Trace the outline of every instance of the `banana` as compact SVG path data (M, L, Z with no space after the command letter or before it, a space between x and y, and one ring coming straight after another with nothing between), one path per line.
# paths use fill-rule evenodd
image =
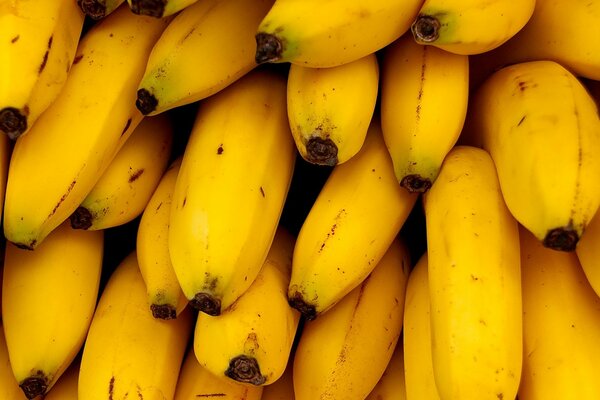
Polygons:
M299 1L291 0L277 0L259 25L256 34L256 46L255 61L260 64L270 62L288 62L308 67L333 67L357 60L381 49L398 38L409 29L411 23L416 16L423 0L362 0L350 2L343 0L328 1L310 0Z
M447 155L435 184L424 196L424 204L428 253L428 276L431 316L432 360L436 385L440 399L514 399L517 393L522 362L521 288L518 225L504 203L493 162L488 153L476 147L457 146Z
M176 400L196 400L206 398L223 398L229 400L260 400L263 392L263 386L256 386L246 385L227 379L216 376L200 365L195 357L193 349L190 349L185 357L173 399Z
M51 233L34 252L18 248L12 244L7 245L4 264L2 314L7 344L14 376L28 399L44 394L52 387L74 359L84 343L96 304L102 268L104 236L103 232L89 232L73 230L66 221Z
M118 8L125 0L77 0L78 5L86 16L88 16L94 20L99 20L107 16Z
M516 2L508 0L425 0L415 20L411 26L411 31L416 42L425 45L431 45L456 54L469 55L484 53L498 47L507 41L523 28L532 16L535 6L536 0L523 0Z
M293 375L295 400L333 399L338 400L353 400L366 398L381 378L392 356L401 333L404 304L405 288L409 265L409 259L406 247L399 240L395 240L371 274L356 288L347 295L329 311L316 320L308 323L304 327L294 356Z
M13 400L26 400L27 398L19 386L16 380L11 367L8 351L6 344L3 326L0 320L0 399Z
M211 96L234 82L256 67L253 55L255 46L254 35L257 26L275 0L202 0L184 10L176 16L155 45L149 57L143 77L139 81L136 104L139 110L146 115L155 115L170 109L195 102Z
M427 252L421 256L409 276L407 285L403 326L404 366L406 386L406 398L410 400L414 399L425 400L439 400L440 398L436 388L432 358L431 327L430 302L428 275L428 263Z
M161 179L150 200L145 208L138 226L136 241L137 256L141 273L145 283L149 307L154 317L161 319L173 319L182 312L188 302L182 291L172 265L168 245L169 220L173 193L181 162L180 156L170 166Z
M595 292L600 296L600 246L597 245L600 243L600 212L596 212L596 213L588 225L575 250L578 259L588 281Z
M172 200L169 233L169 250L176 275L183 291L192 306L207 314L217 315L232 304L251 284L260 271L276 231L293 173L296 152L286 113L286 82L284 77L266 68L252 72L234 84L202 103L184 153Z
M287 289L291 268L294 237L283 228L279 228L276 234L262 269L250 287L227 309L218 316L212 316L202 313L198 315L195 329L194 344L195 355L200 365L215 375L255 386L268 385L280 378L286 368L301 314L287 304Z
M167 166L171 153L173 138L173 128L168 117L164 115L145 119L140 123L124 143L86 197L69 218L72 227L76 229L99 230L119 226L131 221L142 213L159 182Z
M28 131L39 117L55 100L63 88L73 61L83 27L84 16L73 0L28 0L2 0L0 4L0 132L14 139Z
M600 383L597 379L596 373L600 356L600 300L587 281L574 253L557 252L543 247L535 237L525 229L520 228L523 293L523 333L524 339L523 370L519 392L519 400L556 399L572 400L579 399L600 399Z
M412 192L426 192L436 179L443 160L458 139L466 117L469 87L469 63L468 56L455 54L430 46L421 46L415 43L411 36L405 35L385 49L382 64L381 121L384 140L392 158L395 174L402 187Z
M44 400L78 400L78 382L80 362L79 360L72 362L68 369L63 374L57 382L44 398Z
M402 340L399 340L388 364L382 376L374 388L364 400L404 400L408 399L405 384L404 351L402 343Z
M191 331L192 315L188 308L174 320L164 321L154 318L148 309L145 285L139 270L135 250L126 256L112 274L102 293L90 327L83 351L78 384L78 400L115 399L124 399L128 396L148 400L173 399L180 368Z
M162 0L158 1L154 0L127 0L128 3L133 13L140 15L145 15L153 17L160 18L172 15L197 2L199 0Z
M399 232L415 203L418 196L402 189L396 180L391 159L384 143L378 119L373 119L361 151L349 161L334 168L314 203L302 225L294 249L292 274L288 290L289 303L309 320L315 319L330 308L361 283L375 267Z
M490 152L496 166L503 196L509 209L516 219L534 234L546 246L557 250L572 251L600 204L600 187L597 183L600 172L600 119L597 105L578 79L562 66L552 61L536 61L511 65L498 70L485 81L474 96L470 116L470 129L478 134L484 148Z
M61 94L27 134L17 140L12 153L9 170L4 213L4 234L8 240L24 248L34 249L57 226L69 217L81 203L115 155L120 145L131 133L143 117L135 107L135 85L142 75L145 63L152 46L169 20L135 16L124 6L92 27L81 41L74 63Z
M311 68L292 64L289 70L287 92L288 115L291 129L298 150L303 159L314 164L334 166L352 158L362 147L376 104L379 80L379 69L376 54L370 54L362 58L337 67L327 68Z
M6 191L7 180L8 172L12 149L12 142L7 135L0 135L0 216L3 212L4 202Z
M286 369L281 377L269 385L263 386L257 386L264 389L262 395L261 400L294 400L293 373L293 355L290 355Z

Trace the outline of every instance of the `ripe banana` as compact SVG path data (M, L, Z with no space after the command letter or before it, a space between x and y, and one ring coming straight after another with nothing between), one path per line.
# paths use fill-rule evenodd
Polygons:
M557 252L543 247L535 237L525 229L520 230L522 256L524 359L519 396L519 400L556 399L600 399L600 384L596 374L600 352L600 300L587 281L574 253Z
M277 0L261 22L256 33L256 50L255 59L257 63L276 62L289 62L307 67L335 67L362 58L381 49L398 38L409 29L411 23L416 16L423 0L362 0L350 2L338 0L324 2L317 0Z
M364 399L374 388L383 374L391 358L401 333L404 304L405 288L409 265L407 249L400 241L395 240L377 266L365 281L346 296L329 311L316 320L308 323L304 327L294 356L293 375L295 400L331 399L340 400Z
M437 180L424 198L428 255L428 277L431 313L432 359L436 386L441 399L514 399L517 393L522 362L521 289L518 226L504 203L492 159L483 149L458 145L447 155Z
M167 166L170 157L173 140L173 129L169 120L165 114L157 117L143 119L118 151L89 193L70 217L71 226L76 229L99 230L119 226L131 221L142 213L159 182Z
M455 54L470 55L487 52L503 44L524 27L533 14L536 0L521 0L517 2L509 0L425 0L415 20L411 26L411 31L416 42L425 45L432 45Z
M393 161L395 174L402 187L412 192L424 192L428 190L436 178L444 158L456 142L461 132L467 111L469 84L469 63L468 56L455 54L430 46L421 46L415 43L411 36L405 35L385 49L382 65L381 118L383 136Z
M84 343L96 304L103 260L103 232L89 232L73 230L66 221L52 232L34 252L19 248L11 244L7 245L4 263L2 315L10 359L14 376L28 399L44 394L52 387L74 359Z
M111 276L101 296L89 330L83 351L78 384L78 400L124 399L128 396L147 400L172 399L191 330L192 313L187 309L174 320L164 321L154 318L148 309L145 286L138 267L136 253L134 251L125 257Z
M399 340L388 364L382 376L374 388L364 400L404 400L408 399L405 384L404 351L402 343L402 340Z
M199 0L127 0L132 12L139 15L145 15L158 18L165 17L176 13L197 2Z
M294 250L292 274L288 290L289 303L311 321L334 305L363 281L375 267L399 232L415 203L418 196L402 189L395 178L391 159L384 143L378 119L373 119L361 151L349 161L334 168L310 210L300 230Z
M258 387L264 388L261 400L294 400L293 373L293 353L289 358L287 366L282 376L272 383L268 385Z
M234 84L206 100L201 105L185 151L176 183L171 209L169 235L169 250L174 269L182 289L192 306L210 315L217 315L232 304L251 284L261 269L274 236L292 178L296 152L286 113L286 82L284 77L266 68L252 72Z
M337 67L327 68L311 68L292 64L289 71L287 89L287 103L290 126L298 151L304 160L316 164L333 166L346 161L353 157L362 147L376 104L379 80L379 68L375 54L370 54L362 58Z
M572 251L600 204L600 187L597 183L600 171L600 119L595 102L576 77L559 64L551 61L538 61L511 65L497 71L484 82L473 98L470 125L473 132L479 133L484 148L489 151L494 161L505 201L513 216L548 247L558 250Z
M77 3L83 12L84 14L88 16L94 20L99 20L107 16L118 8L125 0L77 0Z
M280 378L286 367L299 322L300 314L289 306L287 300L287 286L289 282L294 244L294 236L279 227L262 269L250 287L227 309L218 316L212 316L202 313L198 315L195 329L194 344L195 355L199 363L214 375L257 386L268 385Z
M153 19L134 15L126 7L122 7L90 29L81 42L67 81L60 95L48 110L43 114L30 132L17 140L12 155L9 170L4 213L4 234L8 240L23 248L34 249L57 226L71 215L84 199L115 155L122 141L126 139L141 120L142 116L135 107L135 86L142 74L145 63L152 46L166 25L169 19Z
M19 386L13 373L10 363L8 351L6 344L4 332L1 320L0 321L0 399L13 400L26 400L27 398Z
M12 149L12 142L7 135L0 134L0 215L2 215L4 206L4 202L6 191L7 179L10 160Z
M73 0L25 0L1 1L0 8L0 132L14 139L27 132L38 118L54 101L62 89L75 56L75 52L83 27L84 16Z
M173 400L188 400L210 398L223 398L229 400L260 400L263 392L263 386L257 386L245 385L228 379L224 379L213 374L199 364L192 348L188 352L183 363L177 385Z
M44 398L44 400L78 400L78 382L80 362L81 361L77 360L72 362L68 369L63 374L57 382Z
M596 212L596 213L588 225L575 250L579 261L587 279L594 291L600 296L600 246L598 246L600 239L600 212Z
M428 260L426 252L419 260L409 275L406 292L403 329L404 358L406 389L406 399L439 400L440 398L436 387L432 359L430 300L428 277Z
M139 267L146 286L148 303L153 316L160 319L173 319L182 312L188 302L181 289L173 268L168 247L169 220L174 189L181 163L181 156L170 165L169 169L165 172L144 211L140 220L137 232L136 245Z
M154 115L176 107L192 103L210 96L225 88L256 67L253 55L255 46L254 35L257 26L272 4L274 0L202 0L184 10L176 16L155 45L149 57L143 77L138 86L136 105L143 114Z

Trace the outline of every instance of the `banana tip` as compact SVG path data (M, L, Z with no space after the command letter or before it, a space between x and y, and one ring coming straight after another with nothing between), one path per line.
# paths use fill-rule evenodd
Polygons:
M405 189L412 193L424 193L429 190L432 185L432 183L430 179L422 177L421 175L416 174L412 174L406 176L401 179L400 184Z
M306 320L311 321L317 318L317 313L315 306L304 301L302 294L300 292L296 292L288 298L288 302L291 307L297 310L304 316Z
M165 0L131 0L130 6L131 10L134 14L148 16L157 18L161 18L163 16L166 2Z
M176 319L176 308L171 305L167 304L151 304L150 308L152 313L153 317L157 319L167 320Z
M255 63L259 64L277 62L281 59L283 51L283 46L281 40L274 35L266 33L260 32L255 35L256 44Z
M257 386L263 385L266 381L266 378L261 373L259 365L255 358L244 355L240 355L231 359L228 368L225 372L226 376L236 381L243 383L248 383Z
M0 131L4 132L10 139L15 140L27 129L27 120L26 115L16 108L8 107L0 110Z
M155 96L146 89L141 88L137 92L136 106L143 115L147 115L156 110L158 105L158 101Z
M78 0L77 3L84 14L88 16L94 20L100 20L106 16L106 7L104 2L96 0Z
M29 399L33 399L46 393L48 387L48 383L49 379L42 371L38 371L35 375L29 377L23 380L19 385L25 395Z
M431 16L425 15L419 15L416 19L411 26L411 31L416 42L424 44L435 42L439 36L439 31L441 26L440 21L436 18Z
M306 149L307 153L306 158L309 162L316 164L330 166L335 166L338 162L338 156L337 158L338 150L337 145L329 138L324 139L320 137L313 137L306 143Z
M89 229L92 225L93 219L92 213L85 207L80 206L70 215L70 224L73 229L81 229L85 230Z
M200 311L212 316L216 316L220 315L221 311L221 303L220 299L218 299L207 293L200 292L195 295L194 298L189 301L189 304L194 308Z
M564 251L569 252L575 250L579 239L579 235L573 228L569 227L562 227L549 230L545 237L543 241L543 245L548 248L560 251Z

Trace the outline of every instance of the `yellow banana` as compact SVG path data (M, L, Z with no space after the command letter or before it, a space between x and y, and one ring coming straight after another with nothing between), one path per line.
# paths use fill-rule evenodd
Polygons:
M83 12L84 14L88 16L94 20L99 20L107 16L118 8L125 0L77 0L77 3Z
M334 168L308 214L300 230L294 250L292 275L288 290L289 303L311 321L334 305L364 280L375 267L399 232L415 203L417 196L402 189L396 180L391 159L384 143L378 119L373 119L364 144L358 154L349 161Z
M600 242L600 212L596 212L596 213L588 225L575 250L579 261L587 279L594 291L600 296L600 246L598 245Z
M103 232L89 232L73 230L66 221L50 234L45 242L32 252L8 243L5 256L2 297L4 329L14 375L26 396L31 399L46 393L56 382L73 360L83 345L95 308L100 280L103 256Z
M170 219L169 238L169 249L173 266L182 290L195 308L210 315L217 315L232 304L251 284L260 271L274 236L292 178L296 153L286 113L286 83L284 77L267 69L255 70L231 86L202 103L184 153L173 196Z
M125 257L111 276L101 296L89 330L83 351L78 384L78 400L124 399L129 395L133 398L152 400L173 399L180 368L191 331L192 317L190 310L186 309L177 319L166 321L155 319L148 309L145 286L138 267L136 253L134 251Z
M393 161L395 174L402 187L412 192L426 192L437 177L443 160L458 139L466 117L469 87L469 65L468 56L454 54L429 46L420 46L407 34L389 46L385 50L382 64L381 121L384 139Z
M274 62L289 62L308 67L335 67L362 58L381 49L398 38L409 29L411 23L416 16L423 0L361 0L349 2L345 0L326 1L312 0L297 1L293 0L277 0L259 25L256 34L256 50L255 59L257 63Z
M272 383L266 386L258 386L264 388L261 400L295 400L293 382L293 353L288 360L288 364L282 376Z
M382 376L374 388L364 400L404 400L408 399L405 384L404 351L402 343L402 340L399 340L396 345L394 352Z
M447 155L437 180L424 198L428 253L428 277L431 313L432 359L436 386L441 399L469 400L474 399L514 399L517 393L522 362L521 288L518 225L504 203L492 159L483 149L458 145Z
M521 0L517 2L506 0L425 0L415 20L411 26L411 31L416 42L425 45L431 45L456 54L469 55L484 53L500 46L512 37L525 26L533 13L536 0Z
M173 140L173 129L169 120L165 115L145 119L140 123L124 143L86 197L70 217L71 226L76 229L98 230L119 226L131 221L142 213L159 182L167 166L170 157Z
M275 0L202 0L184 10L176 16L155 45L149 58L143 77L139 82L136 105L143 114L154 115L176 107L196 102L212 95L228 86L257 66L253 58L255 46L254 34L259 22Z
M293 375L295 400L309 400L322 399L349 400L364 399L374 388L383 374L391 358L401 333L406 281L408 273L409 261L407 250L403 244L396 239L391 245L385 255L367 279L345 297L329 311L316 320L308 323L304 327L294 356Z
M173 400L195 400L207 398L223 398L229 400L261 400L261 396L263 392L263 386L257 386L245 385L228 379L224 379L213 374L199 364L192 348L188 352L183 363L177 385Z
M407 284L403 328L404 358L406 389L406 398L410 400L439 400L440 398L436 388L432 360L430 301L428 277L428 265L427 252L419 260L409 275Z
M149 16L159 18L165 17L176 13L197 2L199 0L162 0L158 1L154 0L127 0L132 12L136 14Z
M27 398L19 386L16 380L11 367L8 351L6 344L4 332L1 320L0 321L0 399L13 400L26 400Z
M291 130L297 147L304 160L316 164L333 166L348 160L356 154L362 146L374 111L378 93L379 69L375 54L370 54L362 58L337 67L327 68L311 68L298 65L291 65L288 77L287 96L288 114Z
M164 174L146 207L140 220L137 232L136 245L139 267L146 286L147 297L150 310L155 318L166 319L172 319L182 312L188 302L182 291L172 265L168 245L169 222L172 198L178 173L181 165L181 156L175 160Z
M6 191L7 179L10 160L12 149L12 142L7 135L0 135L0 216L3 212L4 202Z
M28 131L41 114L54 102L63 87L75 56L75 52L83 27L84 16L73 0L5 0L0 3L0 131L14 139Z
M81 203L115 155L119 147L141 120L142 116L135 107L135 85L142 74L145 63L152 46L169 20L135 16L124 6L92 27L80 43L75 61L61 94L48 110L41 116L33 129L18 140L13 150L9 170L4 213L4 234L8 240L24 248L34 249L57 226L69 217Z
M291 268L294 237L281 228L278 229L262 269L250 287L227 309L218 316L211 316L203 313L199 313L195 329L194 343L195 355L200 364L214 375L257 386L270 384L280 378L286 367L298 325L300 314L289 306L287 300L287 289Z
M44 398L44 400L78 400L78 382L80 362L81 361L77 360L72 362L68 369L63 374L57 382Z
M529 231L520 228L523 293L523 332L524 339L523 360L523 370L519 392L519 400L558 399L565 400L596 399L600 398L600 384L596 374L598 362L600 358L600 300L587 281L574 253L557 252L543 247Z
M511 65L497 71L484 82L473 98L472 109L469 113L471 130L479 134L484 148L490 152L496 166L503 196L513 216L548 247L558 250L573 251L579 239L600 204L600 187L597 183L600 175L600 119L597 105L581 83L565 68L553 61L537 61Z

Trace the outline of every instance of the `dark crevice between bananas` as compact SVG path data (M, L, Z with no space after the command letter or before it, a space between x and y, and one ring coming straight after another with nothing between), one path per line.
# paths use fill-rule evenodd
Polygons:
M159 18L163 16L166 3L166 0L131 0L131 9L133 13L140 15L144 15Z
M22 381L19 385L28 399L33 399L41 395L45 394L48 388L48 383L50 379L41 371L37 371L33 376L29 377Z
M221 311L221 301L218 299L207 293L200 292L195 295L193 299L188 302L194 308L200 311L212 316L216 316L220 315Z
M93 0L78 0L77 2L84 14L88 16L94 20L99 20L105 17L106 13L106 6L103 1Z
M412 174L406 176L401 180L400 185L407 190L412 193L424 193L429 190L432 185L432 183L430 179L422 177L421 175L416 174Z
M1 131L8 135L10 139L14 140L24 132L26 131L27 127L27 120L26 116L20 110L13 107L6 107L0 111L0 131Z
M247 383L258 386L263 385L266 381L266 377L261 374L259 365L255 358L244 355L240 355L231 359L228 369L224 372L226 376L238 382Z
M152 112L156 109L158 105L158 101L156 97L146 89L139 89L137 93L136 107L142 114L147 115Z
M256 47L255 60L257 64L276 62L280 60L282 56L283 50L283 46L282 42L279 38L274 35L265 33L259 33L255 35L256 43Z
M439 30L441 26L439 20L434 17L426 15L419 15L415 21L411 26L411 30L413 35L415 39L418 43L433 43L438 39L439 35Z
M338 162L337 153L338 155L338 149L335 143L329 138L324 139L320 137L314 137L309 139L306 146L308 162L309 161L316 164L330 166L335 166Z

